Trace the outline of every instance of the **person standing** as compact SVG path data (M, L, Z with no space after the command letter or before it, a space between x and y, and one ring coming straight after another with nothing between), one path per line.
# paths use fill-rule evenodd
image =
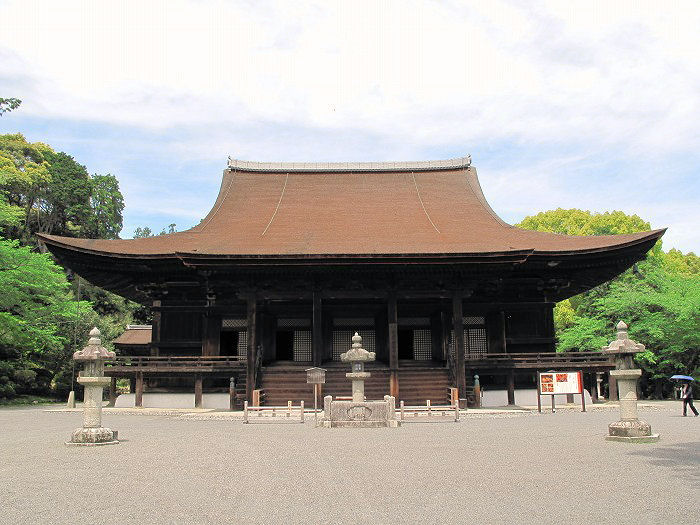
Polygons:
M683 402L683 417L687 416L687 408L689 405L696 418L698 416L698 412L693 404L693 387L692 382L688 381L684 386L681 393L681 397Z

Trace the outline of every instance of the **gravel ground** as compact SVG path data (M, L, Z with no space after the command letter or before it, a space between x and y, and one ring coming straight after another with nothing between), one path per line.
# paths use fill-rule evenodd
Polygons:
M77 412L46 412L42 407L0 409L0 523L267 523L603 523L700 523L700 418L681 418L678 402L641 409L640 414L662 438L658 444L628 444L603 441L609 422L616 420L616 411L537 413L480 414L464 417L460 423L408 424L398 429L314 429L312 416L304 425L298 423L242 425L241 421L176 413L138 416L110 412L105 414L105 425L118 430L122 443L112 447L66 447L63 443L82 420Z

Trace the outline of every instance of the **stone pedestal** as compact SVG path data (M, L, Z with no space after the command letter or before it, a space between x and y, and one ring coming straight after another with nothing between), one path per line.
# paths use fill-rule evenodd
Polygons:
M385 427L399 427L401 422L396 419L395 410L395 398L387 395L383 400L358 402L333 400L331 396L325 396L324 401L324 415L322 426L326 428L362 428Z
M120 443L117 439L117 432L102 426L102 399L103 389L110 384L111 378L104 376L104 360L115 357L114 352L110 352L101 346L100 331L95 327L90 333L91 337L86 347L81 351L74 353L74 360L85 362L85 369L81 371L77 381L84 386L83 421L83 426L73 431L71 439L66 445L79 446L92 446L114 444Z
M617 326L618 333L617 339L611 342L609 346L603 348L604 352L615 354L617 358L617 369L610 371L610 376L616 380L619 395L620 413L620 420L609 425L609 433L605 440L642 443L649 442L657 442L660 438L659 434L652 434L651 427L648 423L639 419L637 409L637 395L636 391L637 381L642 373L640 369L634 368L633 355L644 350L644 346L629 339L627 333L627 325L621 321Z

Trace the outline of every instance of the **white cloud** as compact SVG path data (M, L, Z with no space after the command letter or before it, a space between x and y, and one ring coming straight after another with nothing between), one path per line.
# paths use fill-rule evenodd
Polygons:
M579 139L667 149L688 148L699 136L700 61L697 55L700 8L698 2L664 4L657 2L554 2L534 10L527 4L500 2L449 3L429 2L193 2L177 0L154 2L40 2L24 0L4 3L0 46L22 58L21 72L16 60L5 67L35 78L35 98L26 101L25 112L111 121L158 128L195 123L237 124L259 120L331 128L352 127L378 133L390 133L416 141L465 141L484 136L510 136L529 141Z
M594 152L657 160L697 154L700 134L700 3L644 1L517 2L401 1L250 1L246 2L177 0L104 2L74 1L0 0L0 80L4 96L18 96L25 101L18 114L116 124L174 137L164 147L180 158L239 156L257 160L355 160L413 158L427 150L473 153L478 166L482 155L470 145L506 142L578 152L572 156L595 165ZM569 203L595 209L618 202L586 186L585 178L561 180L574 161L555 153L552 161L537 164L539 196L533 191L532 166L502 168L489 174L487 197L506 203L511 214L542 209L550 203ZM700 218L694 208L683 203L698 196L698 183L687 189L674 213L671 201L656 203L671 210L653 223L678 225L675 235L690 244ZM641 170L637 175L640 188L651 195L627 200L651 211L658 175ZM516 196L531 195L526 210Z

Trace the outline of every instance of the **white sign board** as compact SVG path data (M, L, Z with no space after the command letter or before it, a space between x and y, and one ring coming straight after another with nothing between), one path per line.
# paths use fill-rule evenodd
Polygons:
M567 394L581 394L583 391L581 372L578 371L574 372L543 372L539 373L540 394L544 395Z

